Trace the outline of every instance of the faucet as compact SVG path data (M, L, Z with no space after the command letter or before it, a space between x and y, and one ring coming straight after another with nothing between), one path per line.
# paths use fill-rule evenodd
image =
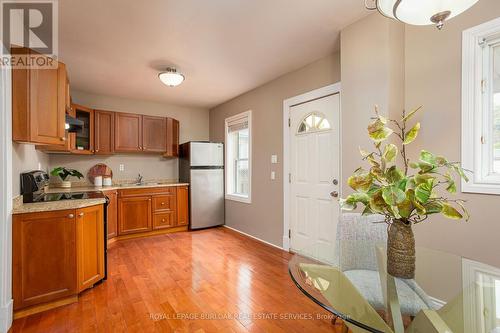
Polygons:
M139 173L137 179L136 178L136 183L141 184L143 180L143 176Z

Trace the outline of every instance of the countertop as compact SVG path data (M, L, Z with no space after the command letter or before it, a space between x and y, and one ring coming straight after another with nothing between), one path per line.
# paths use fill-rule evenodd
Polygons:
M105 198L91 199L65 200L49 202L29 203L23 203L22 195L13 199L13 214L17 214L41 212L75 209L77 209L106 203ZM128 184L107 186L98 187L92 186L75 186L70 188L48 187L45 189L45 193L71 193L80 192L103 191L126 189L149 188L163 187L180 186L189 186L189 183L169 182L159 182L159 183L139 185Z

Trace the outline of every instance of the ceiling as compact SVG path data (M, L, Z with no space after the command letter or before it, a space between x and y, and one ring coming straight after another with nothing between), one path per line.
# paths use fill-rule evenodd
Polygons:
M147 100L187 106L212 107L290 71L297 69L338 49L340 29L367 14L362 0L149 0L145 1L119 0L59 0L59 58L68 65L72 89L98 94ZM169 65L173 65L186 75L186 82L175 88L170 88L162 84L156 74Z

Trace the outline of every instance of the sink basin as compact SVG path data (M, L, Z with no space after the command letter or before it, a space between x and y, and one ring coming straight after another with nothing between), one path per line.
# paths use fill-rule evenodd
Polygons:
M144 182L142 183L128 183L120 184L121 187L140 186L146 186L157 185L160 183L154 182Z

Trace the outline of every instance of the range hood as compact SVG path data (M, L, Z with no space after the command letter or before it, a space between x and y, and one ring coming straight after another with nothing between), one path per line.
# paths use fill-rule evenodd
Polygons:
M74 133L81 131L83 128L84 122L67 114L66 113L65 122L65 129L69 132L76 132Z

